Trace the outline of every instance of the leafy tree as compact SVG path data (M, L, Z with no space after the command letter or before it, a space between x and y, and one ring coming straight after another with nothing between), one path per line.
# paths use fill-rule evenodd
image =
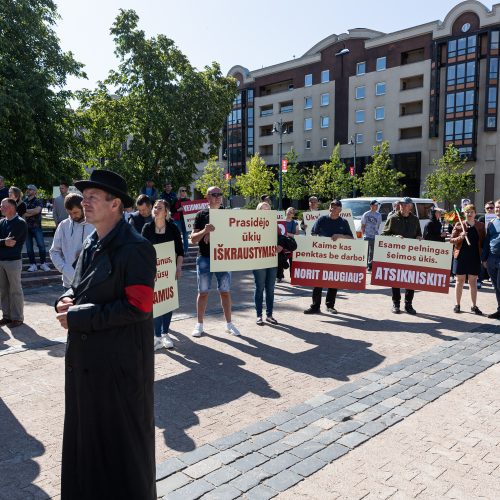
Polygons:
M342 161L340 157L340 144L337 144L332 153L328 162L323 163L319 168L314 168L310 176L309 181L311 192L315 194L323 200L330 200L334 198L344 198L350 196L353 190L353 180L346 166Z
M120 61L118 69L110 72L108 78L95 89L82 91L79 95L81 101L80 114L82 122L82 156L89 162L95 162L97 158L105 158L106 164L123 174L131 184L139 187L147 177L159 183L168 178L174 185L189 184L196 171L196 164L215 154L220 144L222 126L230 110L236 94L236 81L231 77L224 77L217 62L199 72L191 65L186 57L175 45L173 41L162 34L148 39L142 30L138 29L139 16L132 10L121 10L111 29L116 46L115 52Z
M460 199L469 196L471 193L479 191L475 188L475 181L472 168L465 170L466 159L461 157L459 150L451 143L446 149L442 157L438 160L433 162L437 167L434 171L428 175L425 181L425 192L427 196L446 204L448 209L453 203L457 203Z
M266 164L264 160L260 156L258 152L247 163L247 173L241 175L236 177L236 182L235 187L237 192L238 192L243 196L250 199L250 202L254 203L260 200L260 196L265 193L271 194L277 190L277 184L274 173Z
M389 152L389 141L384 141L379 145L373 146L373 154L371 163L367 165L363 174L357 181L358 186L361 192L365 196L395 196L400 194L405 187L400 181L405 175L395 169L391 166L392 162Z
M3 0L0 4L0 162L2 173L12 184L23 185L30 182L48 189L61 180L81 175L81 169L69 159L70 147L76 128L68 103L72 93L63 89L68 75L83 76L82 65L76 61L71 53L62 51L54 29L58 15L55 3L50 0Z
M301 168L297 161L298 157L297 153L292 147L290 151L286 153L285 157L288 161L287 173L282 173L282 183L283 195L288 198L295 200L299 200L308 195L310 191L307 181L307 171L305 168Z
M203 172L195 182L195 188L204 196L205 196L209 187L216 186L220 188L223 193L224 197L227 197L229 193L229 183L224 177L225 170L223 166L217 163L216 157L211 157L208 161L203 170Z

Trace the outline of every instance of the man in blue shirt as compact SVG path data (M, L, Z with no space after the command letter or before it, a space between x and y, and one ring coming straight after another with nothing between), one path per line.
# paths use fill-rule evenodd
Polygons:
M364 240L368 241L368 266L367 264L368 271L371 271L374 249L375 236L379 234L379 227L382 221L382 215L378 211L378 204L377 200L372 200L370 204L370 210L364 213L361 219L361 229L363 234Z
M317 236L329 237L334 241L341 239L353 239L352 232L347 221L340 216L342 208L342 202L338 199L334 199L330 204L330 212L329 216L322 216L317 219L310 233ZM303 314L316 314L320 312L320 307L322 295L322 287L314 287L312 295L312 303L310 307ZM337 292L337 288L328 288L327 292L326 301L327 311L334 314L338 311L334 308Z
M481 259L483 266L487 268L496 294L497 304L497 311L487 316L493 319L500 319L500 199L495 202L495 209L496 219L490 222L486 230L486 237L483 246Z

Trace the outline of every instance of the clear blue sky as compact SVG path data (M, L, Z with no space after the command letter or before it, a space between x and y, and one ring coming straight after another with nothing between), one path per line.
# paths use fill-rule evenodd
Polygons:
M353 28L364 27L388 33L436 20L443 20L451 8L461 2L450 0L359 0L355 1L335 0L311 0L307 1L281 0L256 0L252 2L240 2L229 0L55 0L61 17L56 28L64 50L71 50L79 61L85 64L88 80L69 79L68 87L74 90L85 87L93 87L96 81L106 77L109 69L117 67L117 60L113 54L114 46L109 30L120 8L136 10L140 18L140 27L150 36L162 33L173 40L195 67L201 68L213 61L219 62L224 73L237 63L251 70L271 65L300 56L322 39L332 34L339 34ZM487 8L491 9L493 2L482 1Z

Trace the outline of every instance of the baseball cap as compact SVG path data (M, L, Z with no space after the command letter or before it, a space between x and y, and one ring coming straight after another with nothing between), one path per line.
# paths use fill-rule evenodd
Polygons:
M399 201L400 203L405 204L409 204L413 203L412 199L409 197L402 197Z
M334 199L330 202L330 206L334 205L332 206L342 207L342 202L338 199Z
M27 189L29 189L37 191L37 187L33 184L28 184L27 187Z
M377 204L378 206L378 201L376 200L372 200L370 203L370 205L374 205Z

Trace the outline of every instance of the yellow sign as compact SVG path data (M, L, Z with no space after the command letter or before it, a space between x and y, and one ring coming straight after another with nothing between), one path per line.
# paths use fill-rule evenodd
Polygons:
M179 308L178 288L177 281L175 277L176 273L176 258L174 241L154 245L156 252L156 260L157 270L155 280L153 310L153 317L155 318L163 315L169 312Z

